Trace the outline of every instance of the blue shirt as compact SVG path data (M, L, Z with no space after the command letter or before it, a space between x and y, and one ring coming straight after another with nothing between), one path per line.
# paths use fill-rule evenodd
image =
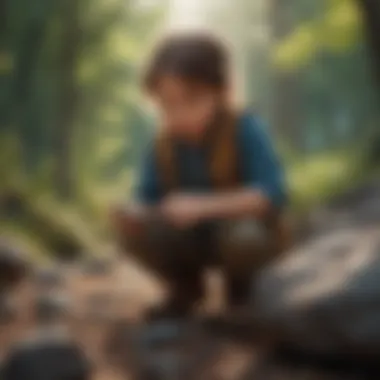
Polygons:
M238 163L241 175L241 187L259 189L265 194L275 207L282 207L286 201L286 190L283 171L270 140L261 125L260 121L252 115L245 114L240 119L236 136L237 140ZM180 180L180 186L184 191L201 192L212 191L211 181L207 172L207 159L204 149L182 143L178 150L178 160ZM137 197L141 202L152 204L159 202L164 197L164 190L159 180L153 147L150 147L144 160L140 178L137 188Z

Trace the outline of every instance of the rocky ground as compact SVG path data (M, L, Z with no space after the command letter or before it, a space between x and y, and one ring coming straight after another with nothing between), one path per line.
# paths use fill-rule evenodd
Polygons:
M131 378L134 358L132 349L123 335L131 328L126 326L126 322L136 326L144 308L160 299L165 293L158 282L151 278L139 267L124 258L113 263L112 268L105 273L89 274L77 267L60 268L60 272L64 274L64 284L59 285L68 298L67 305L69 314L66 320L74 337L81 345L94 366L94 379L114 380ZM175 370L176 362L181 361L170 350L158 356L160 361L168 364L165 379L204 379L210 380L287 379L360 379L364 377L359 374L330 375L309 365L292 369L271 356L271 343L266 341L243 340L244 335L248 336L249 328L245 327L242 334L238 335L193 333L191 352L195 361L191 362L189 366ZM328 261L330 252L338 253L348 249L367 250L369 245L374 244L377 250L380 246L380 181L376 181L363 188L355 189L312 214L303 228L304 249L313 250L313 257L319 256ZM17 302L19 313L11 322L3 323L0 327L0 357L4 356L12 343L34 327L32 312L36 288L30 281L23 284L15 291L14 298ZM220 279L216 273L208 276L209 294L204 310L210 313L223 307ZM339 273L339 265L333 271L333 278ZM178 370L183 372L178 378ZM267 357L272 360L263 360Z

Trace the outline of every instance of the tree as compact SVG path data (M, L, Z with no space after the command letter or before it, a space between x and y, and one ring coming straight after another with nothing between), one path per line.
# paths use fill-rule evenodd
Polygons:
M364 28L368 45L370 49L372 54L373 64L374 70L380 87L380 5L379 1L375 0L357 0L358 4L362 11L364 22Z
M277 135L282 139L286 140L288 144L300 148L303 146L298 142L302 136L302 131L299 127L301 123L299 121L302 116L302 108L300 105L300 91L297 73L285 73L281 71L273 71L273 87L272 96L273 122ZM292 30L294 21L293 10L290 3L279 0L271 0L270 17L272 28L272 42L275 46Z

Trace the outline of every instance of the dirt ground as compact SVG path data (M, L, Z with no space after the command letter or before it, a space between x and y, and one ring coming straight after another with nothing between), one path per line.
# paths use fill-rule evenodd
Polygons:
M137 377L133 371L134 349L121 338L125 327L121 327L127 322L131 325L137 325L143 311L148 305L158 301L164 295L164 291L157 282L150 278L138 267L125 260L117 263L114 270L107 275L92 278L85 276L77 269L68 270L65 289L72 299L72 303L67 324L74 338L81 346L93 365L93 380L101 380L154 379L147 377ZM199 334L195 336L190 352L193 358L189 366L161 378L169 380L319 380L357 380L363 377L331 376L305 368L291 370L271 364L267 366L266 354L268 350L252 341L248 343L230 336L218 337ZM25 283L16 290L15 294L20 310L16 319L10 323L0 326L0 354L2 358L14 342L21 338L34 328L32 316L34 289L30 283ZM223 301L220 278L216 275L208 275L208 296L202 312L211 313L223 308ZM169 354L172 368L178 357L177 352L188 352L176 346L174 350L175 354ZM100 304L91 311L91 300L96 296ZM157 355L163 363L168 357L161 353ZM143 362L148 362L152 359L142 357Z
M148 277L144 276L137 268L122 261L107 275L93 277L83 274L79 268L62 268L65 273L65 283L58 291L68 298L69 308L65 324L76 340L83 348L85 352L95 367L94 379L118 379L115 368L109 368L103 354L103 347L106 339L116 320L136 319L146 304L157 298L156 287ZM13 291L12 297L16 303L17 315L11 322L0 325L0 357L4 357L12 344L26 336L35 328L32 312L33 308L33 300L36 295L36 290L31 281L26 281ZM91 306L91 302L99 304Z
M68 295L70 304L69 314L66 323L75 339L81 346L94 367L93 380L114 380L132 378L127 363L131 356L131 347L114 347L109 338L114 335L116 326L126 323L137 324L145 308L154 303L158 302L165 292L158 282L143 272L140 268L125 259L117 262L113 270L107 275L91 277L82 273L78 268L64 269L66 274L65 284L61 290L63 294ZM206 365L203 356L196 353L198 370L195 378L229 380L241 378L237 375L251 365L254 355L252 348L248 348L230 341L211 342L206 337L201 337L196 347L204 347L213 343L208 353L210 360ZM18 310L17 318L0 326L0 357L4 357L13 343L26 336L35 327L32 313L35 294L35 287L29 282L25 282L14 291L13 297L17 303ZM208 275L209 295L203 306L209 313L222 308L221 284L217 275ZM108 354L110 350L114 351L113 355Z
M84 275L77 269L67 270L66 283L63 290L72 298L67 323L74 338L81 346L93 365L93 380L124 380L137 378L133 371L134 349L121 337L126 328L122 326L127 322L131 325L138 324L142 312L148 305L159 301L164 292L159 283L150 278L139 268L126 260L119 262L109 274L92 278ZM189 366L163 377L168 380L249 380L253 379L272 380L336 380L367 379L366 377L334 376L318 372L309 368L300 368L295 371L271 363L268 368L267 351L262 344L253 341L245 342L232 336L209 336L200 334L196 336L190 352L193 359ZM32 284L26 282L16 290L14 296L19 306L18 317L11 322L0 326L0 357L4 357L12 343L23 337L34 328L32 314L35 291ZM208 297L203 308L203 312L210 313L223 309L222 284L219 277L215 275L208 275ZM169 355L172 368L175 361L179 361L177 351L186 352L176 346ZM161 353L156 356L164 363L168 357ZM142 357L143 362L149 362L151 358ZM95 300L96 305L91 307L91 300ZM248 327L246 333L250 332Z

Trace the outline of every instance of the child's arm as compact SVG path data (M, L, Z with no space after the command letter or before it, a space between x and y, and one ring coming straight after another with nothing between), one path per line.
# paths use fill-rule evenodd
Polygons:
M269 138L256 119L251 116L246 116L238 132L237 140L239 156L239 163L242 176L242 185L241 189L223 194L216 195L208 201L205 201L205 210L208 203L209 213L216 216L225 217L253 216L262 219L269 215L272 211L281 209L286 201L286 195L284 175L280 162Z
M145 155L142 165L139 170L137 186L135 188L132 202L126 205L115 206L111 212L111 222L116 231L121 234L131 234L138 233L142 223L149 218L162 198L162 190L159 182L153 147L150 146Z
M253 117L247 117L239 130L238 141L239 160L243 179L240 189L219 193L200 195L192 195L180 194L172 196L163 203L164 212L174 221L178 220L179 224L190 225L203 220L225 218L253 217L264 220L273 211L282 207L286 201L285 188L285 183L282 169L269 139Z
M138 181L137 185L135 189L134 198L136 202L142 205L151 206L157 205L161 201L163 197L163 191L159 179L157 164L155 154L154 143L153 141L148 148L138 174Z
M282 208L287 201L285 178L282 166L274 149L272 142L262 126L260 121L251 116L246 118L241 129L238 137L240 150L240 156L244 186L248 190L252 190L260 192L268 201L271 207L277 209Z

